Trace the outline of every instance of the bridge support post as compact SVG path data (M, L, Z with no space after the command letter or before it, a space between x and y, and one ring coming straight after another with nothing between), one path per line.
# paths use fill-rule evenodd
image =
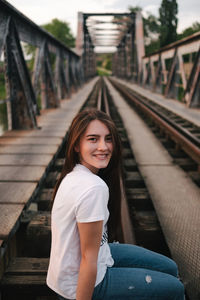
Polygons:
M69 87L68 82L66 77L65 68L64 70L66 61L64 61L63 54L61 50L59 50L58 52L57 50L56 60L55 77L55 79L57 87L57 96L59 100L65 98L69 96Z
M80 73L84 73L81 76L85 81L92 77L96 74L96 59L94 51L94 47L91 40L86 24L87 18L87 14L84 14L80 12L78 14L78 25L77 34L76 45L76 49L79 55L81 55L81 60L83 68L83 71Z
M184 98L186 102L188 107L200 107L200 47L198 51L196 54L195 60L188 80L185 92Z
M137 14L130 14L131 18L131 24L129 29L124 36L117 48L117 51L113 59L114 62L117 66L113 68L114 74L117 76L134 80L134 81L139 83L141 81L142 73L142 58L145 54L144 44L143 23L141 13L138 12Z
M141 78L142 68L142 59L145 54L144 41L143 23L142 16L140 12L138 12L136 13L135 26L135 42L137 61L137 79L138 83L140 78Z
M161 55L159 55L159 56L155 72L155 74L152 90L153 92L157 92L162 93L162 70Z
M24 129L37 128L36 116L37 106L36 100L30 77L28 69L24 58L22 49L20 43L19 37L17 29L13 20L12 20L10 16L7 20L6 30L4 36L4 42L1 47L4 48L5 62L5 72L6 86L7 96L9 100L7 103L8 121L8 130L17 129Z
M57 96L56 90L54 82L53 73L51 66L50 59L50 54L48 48L47 42L45 41L44 41L42 46L41 47L38 51L36 58L34 69L33 82L33 83L36 89L37 88L41 77L41 105L43 109L50 108L55 108L59 106L59 102Z

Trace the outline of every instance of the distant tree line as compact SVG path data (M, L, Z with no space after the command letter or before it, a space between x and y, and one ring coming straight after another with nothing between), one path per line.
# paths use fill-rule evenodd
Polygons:
M200 22L195 22L189 27L184 30L181 34L177 34L177 30L178 20L177 16L178 10L178 5L176 0L162 0L161 5L159 9L159 18L148 12L147 16L143 16L144 33L145 43L145 54L149 54L155 51L159 50L159 48L163 47L171 43L186 37L196 32L200 31ZM139 11L142 12L142 9L139 5L134 7L129 7L130 11L135 13Z
M71 48L75 47L75 38L72 33L69 25L68 22L64 22L56 18L51 21L51 22L41 26L49 32L59 40L67 46Z

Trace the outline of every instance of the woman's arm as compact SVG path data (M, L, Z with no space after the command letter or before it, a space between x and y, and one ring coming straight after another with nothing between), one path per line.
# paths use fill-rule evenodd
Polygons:
M97 271L97 262L99 249L102 236L103 221L96 221L98 222L82 223L78 223L78 228L80 237L81 255L81 259L79 275L76 296L76 300L91 300L95 284Z

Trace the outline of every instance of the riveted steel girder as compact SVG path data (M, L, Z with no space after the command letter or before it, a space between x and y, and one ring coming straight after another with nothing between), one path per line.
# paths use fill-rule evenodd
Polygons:
M200 47L196 55L194 64L190 74L185 92L185 97L187 105L191 107L200 107Z
M6 85L7 99L1 101L7 102L8 122L9 129L20 128L28 128L37 127L36 120L36 114L39 114L39 108L36 100L41 93L41 104L42 108L59 107L59 100L64 97L69 95L73 86L77 89L83 82L83 74L81 58L78 54L66 46L22 14L5 0L0 0L0 58L4 52L4 63L6 71L5 75ZM26 63L27 59L24 54L21 46L21 42L27 43L36 47L36 53L34 63L34 68L32 76L32 81ZM52 63L52 55L54 55L55 63L55 77Z
M5 66L6 70L5 75L6 81L6 85L8 100L7 104L8 118L8 129L17 129L37 127L35 115L36 111L36 101L29 74L24 58L19 39L18 33L15 25L11 17L7 19L7 24L4 39L4 44L1 45L4 50L5 60Z
M79 12L78 17L78 30L76 44L76 48L82 56L82 58L84 69L84 74L85 78L89 78L96 74L94 47L117 47L118 54L113 59L113 64L117 65L117 68L113 65L113 69L115 74L123 77L130 78L135 62L131 63L133 59L137 59L139 55L137 56L133 54L133 47L135 47L134 41L135 37L135 13L97 13L85 14ZM101 20L97 17L110 17L110 19L105 20L101 19ZM141 47L141 43L138 43L137 48ZM141 55L144 55L144 51L140 51Z
M200 32L195 33L195 34L162 48L158 51L142 58L143 67L143 84L154 91L164 93L165 96L181 100L189 107L200 107L200 77L199 73L200 57L199 51L200 47ZM147 86L146 84L147 73L152 80ZM185 57L195 58L189 60Z
M117 53L114 58L113 61L114 64L117 64L117 67L113 66L113 74L117 76L129 79L133 79L136 83L140 81L140 76L142 72L142 58L144 55L144 44L143 27L143 23L142 18L140 13L134 14L128 14L131 20L130 24L125 32L123 32L121 40L117 48Z

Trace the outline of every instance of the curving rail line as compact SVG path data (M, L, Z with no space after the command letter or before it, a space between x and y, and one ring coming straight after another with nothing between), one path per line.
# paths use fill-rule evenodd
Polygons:
M167 136L171 138L176 144L176 148L181 148L185 152L196 162L198 170L200 171L200 127L199 127L162 107L150 100L140 95L131 89L127 88L122 84L112 79L109 80L112 84L129 103L144 114L152 119L155 124L165 132Z

